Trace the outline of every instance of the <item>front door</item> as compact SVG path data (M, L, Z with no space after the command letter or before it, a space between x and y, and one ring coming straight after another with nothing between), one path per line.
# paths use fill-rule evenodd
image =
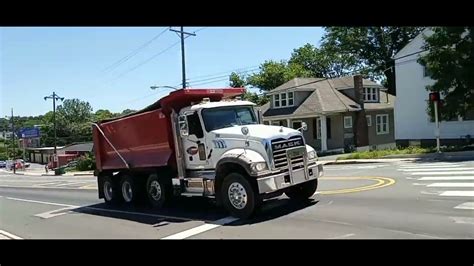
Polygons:
M209 153L206 143L201 122L198 114L195 110L195 112L186 116L188 127L189 136L182 136L183 148L183 155L187 169L204 169L209 168L208 151Z

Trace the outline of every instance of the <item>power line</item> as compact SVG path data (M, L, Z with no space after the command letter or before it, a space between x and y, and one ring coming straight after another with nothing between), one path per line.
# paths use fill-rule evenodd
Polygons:
M233 72L243 72L240 70L253 69L258 69L259 67L259 65L255 65L257 66L244 67L230 70L216 73L212 74L197 76L190 78L190 80L195 79L216 76L216 75L229 74Z
M155 36L153 38L137 48L127 55L117 61L104 69L102 72L103 73L107 72L114 69L127 61L132 57L138 53L143 49L149 45L154 41L157 39L166 32L167 32L168 29L167 28Z
M145 64L149 62L155 58L169 50L181 42L179 41L177 42L176 42L171 45L158 53L147 59L143 61L131 68L126 71L121 73L115 80L116 80L131 72Z

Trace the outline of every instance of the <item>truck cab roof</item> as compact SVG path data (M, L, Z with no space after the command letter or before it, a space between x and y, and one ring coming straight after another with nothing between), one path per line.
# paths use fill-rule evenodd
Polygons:
M185 110L198 110L208 108L212 108L230 106L243 106L241 105L250 106L255 106L256 104L252 102L248 101L236 100L231 100L233 101L229 101L209 102L203 102L197 103L189 107L186 107L182 109Z

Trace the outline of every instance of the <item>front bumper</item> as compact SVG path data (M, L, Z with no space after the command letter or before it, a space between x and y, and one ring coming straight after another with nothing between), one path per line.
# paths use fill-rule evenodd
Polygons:
M299 184L305 182L316 179L323 175L323 165L319 163L308 165L308 168L302 168L294 170L267 176L263 177L257 178L258 189L260 194L269 193Z

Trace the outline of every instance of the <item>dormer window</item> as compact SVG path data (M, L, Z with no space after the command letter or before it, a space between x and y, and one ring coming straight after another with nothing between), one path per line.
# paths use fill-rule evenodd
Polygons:
M364 102L379 102L379 89L377 88L363 88L364 100Z
M273 95L273 103L274 108L290 107L294 105L294 93L292 92L285 92L287 93L282 93Z

